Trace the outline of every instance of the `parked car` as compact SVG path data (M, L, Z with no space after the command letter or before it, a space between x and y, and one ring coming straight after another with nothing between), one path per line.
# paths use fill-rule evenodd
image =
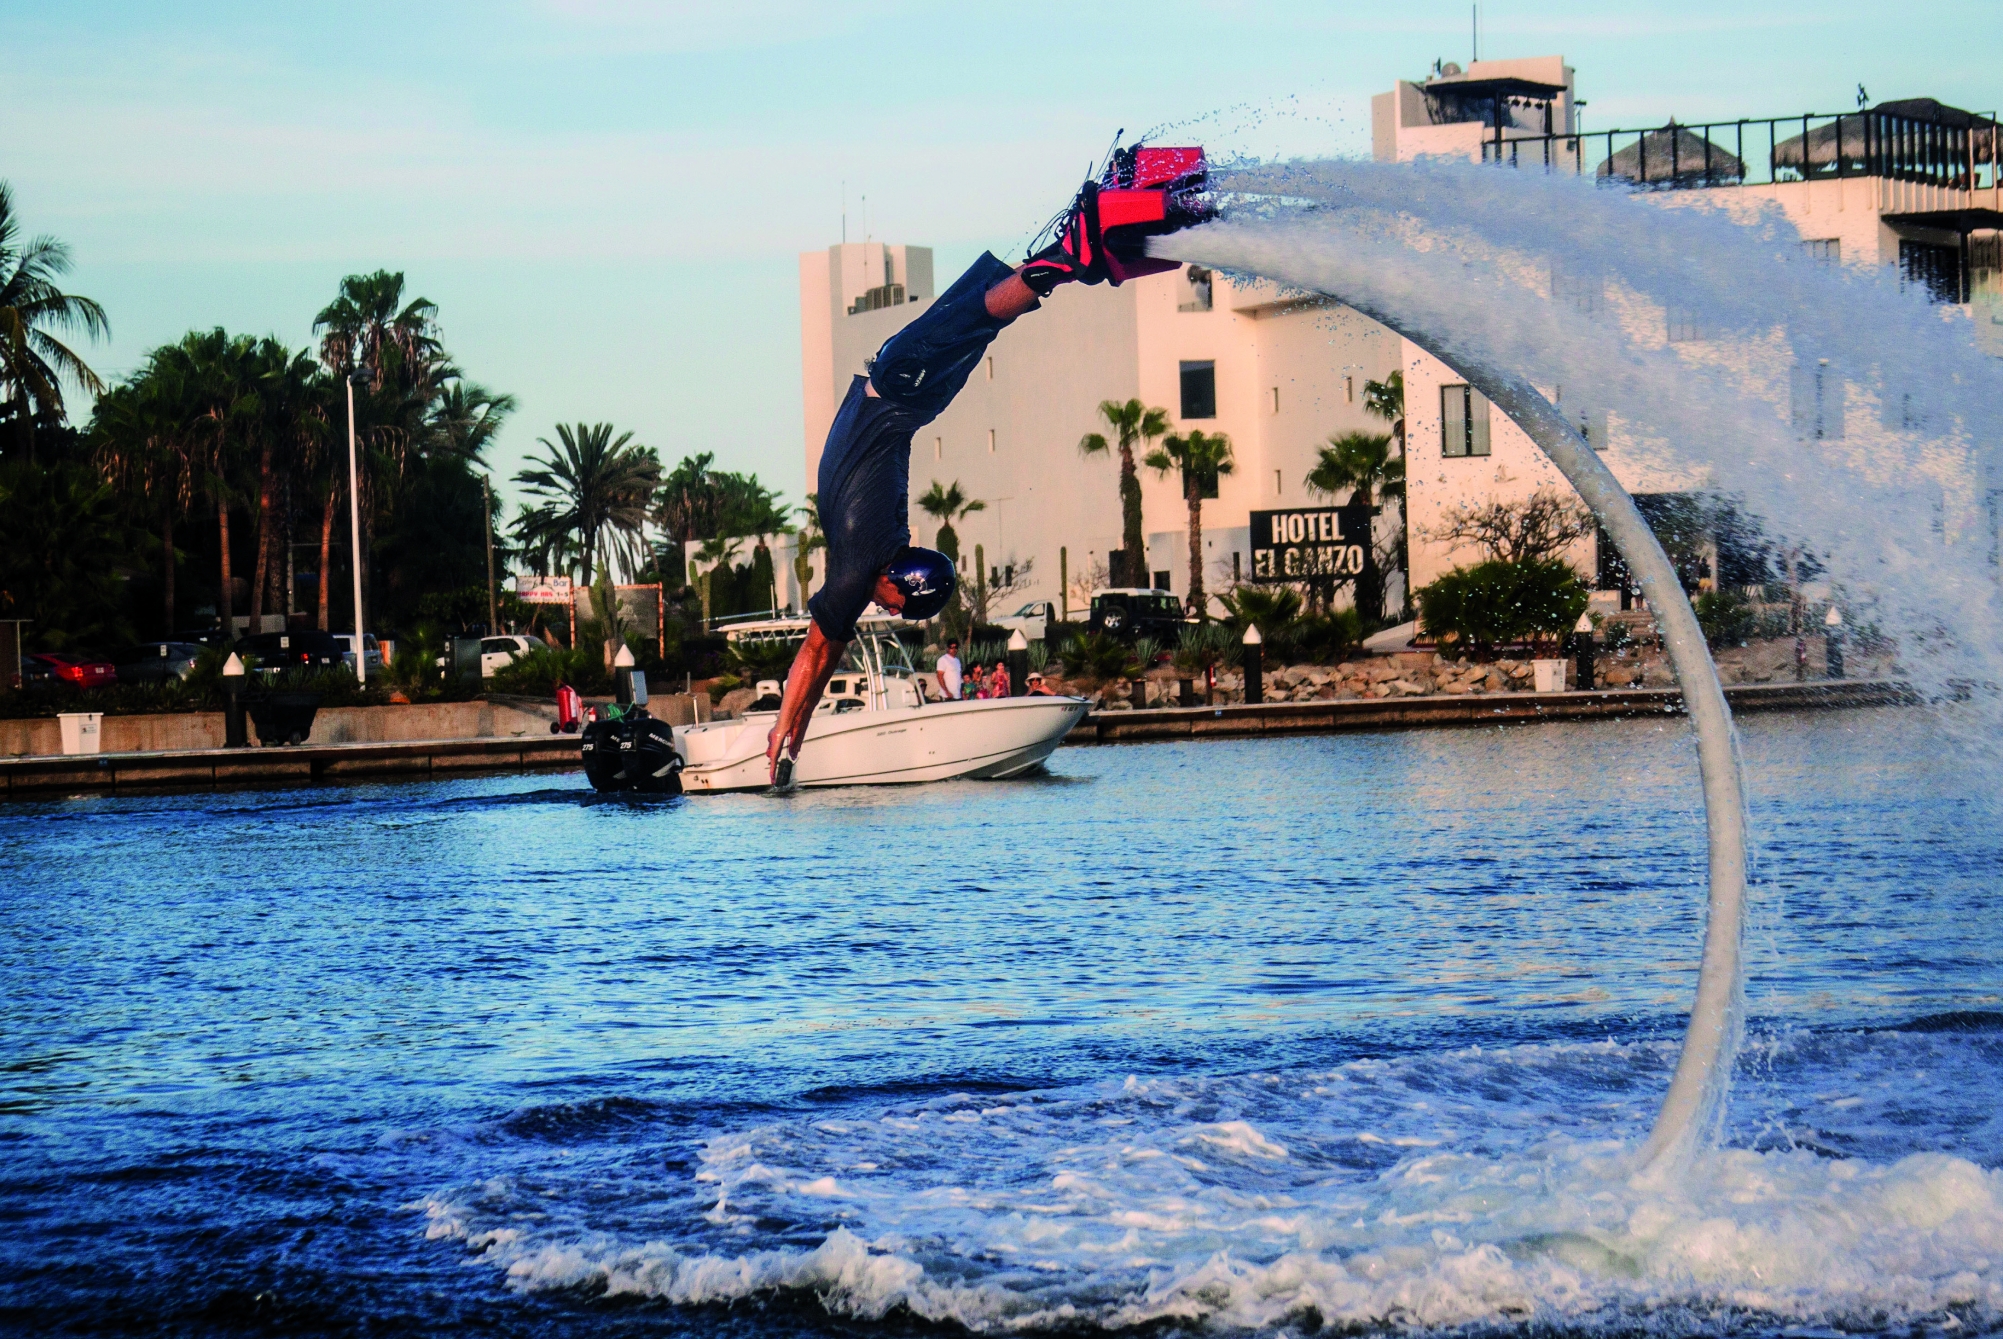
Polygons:
M373 674L383 667L383 659L378 641L374 634L364 634L367 673ZM354 666L353 634L331 634L340 647L342 660L351 670Z
M118 676L114 665L104 657L88 653L47 652L22 657L22 677L25 683L40 681L59 681L83 688L103 687L116 683Z
M308 629L295 631L264 633L242 639L236 645L237 654L260 670L331 667L345 663L344 647L333 634Z
M1177 644L1185 623L1193 621L1186 617L1181 601L1170 592L1156 589L1115 588L1097 591L1092 598L1089 628L1130 642L1140 637L1147 637L1165 645Z
M161 641L140 644L126 649L116 659L118 681L128 683L155 682L187 679L193 671L198 658L205 648L199 644L183 641Z
M227 640L221 626L217 624L206 628L182 630L170 634L168 641L194 644L201 647L218 647L224 645Z
M505 634L483 638L480 645L480 662L482 679L490 677L541 643L525 635Z
M1056 605L1049 601L1035 601L1025 605L1013 614L993 620L995 625L1006 629L1022 631L1026 639L1033 641L1046 640L1050 627L1062 621Z

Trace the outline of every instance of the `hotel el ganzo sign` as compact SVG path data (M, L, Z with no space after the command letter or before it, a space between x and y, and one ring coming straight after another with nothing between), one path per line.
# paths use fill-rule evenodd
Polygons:
M1266 584L1321 580L1348 580L1374 568L1375 560L1370 537L1373 508L1367 505L1341 507L1259 511L1250 513L1251 553L1251 578L1254 583Z

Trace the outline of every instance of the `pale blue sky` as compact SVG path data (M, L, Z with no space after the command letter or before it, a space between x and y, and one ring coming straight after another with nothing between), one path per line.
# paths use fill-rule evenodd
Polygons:
M1469 52L1469 6L1456 0L1361 4L1157 0L1153 3L971 6L745 0L733 5L610 0L470 4L0 3L9 92L0 103L0 164L29 230L63 236L78 259L72 287L106 304L115 334L90 360L111 376L191 327L217 325L308 344L311 319L345 272L402 268L413 290L439 302L446 343L473 377L522 400L495 462L503 480L556 421L611 419L673 460L703 449L798 496L802 489L796 252L839 241L844 180L851 238L872 237L935 246L942 283L984 246L1012 261L1116 130L1171 126L1177 138L1263 156L1368 152L1370 94ZM2003 27L1995 0L1946 0L1895 7L1849 0L1700 0L1650 5L1507 0L1482 6L1485 57L1563 54L1576 68L1589 128L1847 109L1861 80L1875 99L1926 95L1984 111L2003 101Z

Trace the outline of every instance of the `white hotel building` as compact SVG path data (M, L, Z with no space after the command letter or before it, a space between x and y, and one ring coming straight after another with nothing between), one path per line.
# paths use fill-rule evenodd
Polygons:
M1083 603L1084 577L1121 544L1116 459L1080 456L1079 437L1103 429L1096 405L1135 397L1169 411L1176 432L1199 427L1231 437L1238 467L1203 504L1207 588L1214 593L1247 568L1249 511L1325 504L1302 481L1331 434L1388 429L1363 411L1363 383L1403 368L1406 383L1410 558L1414 585L1479 556L1425 540L1447 507L1566 485L1527 436L1465 387L1448 367L1350 309L1288 302L1266 285L1241 286L1188 268L1111 289L1060 287L1044 307L1004 331L960 398L913 443L913 501L937 478L988 504L956 526L966 557L980 544L990 569L1034 563L1031 585L1009 599ZM2002 225L1995 122L1918 99L1854 114L1578 135L1573 72L1559 56L1452 67L1424 83L1403 82L1373 101L1373 152L1384 162L1441 154L1623 176L1660 188L1739 193L1778 202L1819 256L1833 263L1900 265L1907 278L1963 309L2003 349L1997 230ZM843 244L800 257L806 477L814 480L829 423L852 375L938 292L928 248L867 243ZM1156 585L1187 593L1187 510L1178 478L1141 470L1148 567ZM1641 476L1622 462L1617 431L1607 460L1630 490L1646 495L1688 483ZM1571 556L1583 573L1605 573L1591 539ZM928 543L936 524L913 506L913 538Z

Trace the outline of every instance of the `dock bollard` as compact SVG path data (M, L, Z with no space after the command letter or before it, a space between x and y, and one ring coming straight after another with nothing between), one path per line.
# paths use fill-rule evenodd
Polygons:
M237 749L248 747L245 708L242 695L246 677L245 665L233 651L226 661L221 677L225 696L225 748Z
M1574 690L1589 691L1595 687L1595 653L1594 630L1589 614L1582 614L1574 628Z
M1242 662L1245 702L1249 705L1260 704L1263 700L1262 667L1263 639L1256 625L1248 625L1242 640L1243 649Z
M634 704L634 687L633 668L635 660L630 647L622 644L613 659L613 672L616 700L619 705L629 706Z
M1007 644L1007 662L1011 697L1018 697L1027 695L1028 659L1028 642L1022 630L1018 627L1011 634Z
M1841 679L1845 677L1845 670L1842 645L1844 635L1842 615L1836 605L1832 603L1825 617L1826 674L1829 679Z

